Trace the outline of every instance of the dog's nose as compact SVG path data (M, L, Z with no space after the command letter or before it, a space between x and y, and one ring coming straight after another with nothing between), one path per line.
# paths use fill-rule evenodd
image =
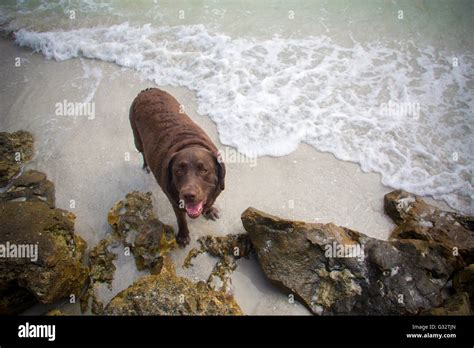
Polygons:
M183 196L184 200L190 202L194 202L194 201L196 197L196 196L195 192L190 191L188 192L183 193Z

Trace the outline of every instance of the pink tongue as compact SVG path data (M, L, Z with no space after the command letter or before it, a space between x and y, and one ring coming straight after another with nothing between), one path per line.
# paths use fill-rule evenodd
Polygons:
M193 216L198 215L200 214L203 206L203 201L196 203L187 203L185 206L185 208L188 214Z

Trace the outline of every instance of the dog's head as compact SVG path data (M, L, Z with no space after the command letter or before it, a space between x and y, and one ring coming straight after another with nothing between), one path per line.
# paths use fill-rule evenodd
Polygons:
M196 218L199 216L211 206L218 195L224 189L225 167L217 153L213 153L201 147L191 147L180 150L173 154L168 163L167 181L171 191L177 193L180 207L185 209L189 217Z

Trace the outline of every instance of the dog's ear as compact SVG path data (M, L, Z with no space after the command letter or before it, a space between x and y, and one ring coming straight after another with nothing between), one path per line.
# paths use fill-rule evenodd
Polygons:
M218 173L218 184L221 191L223 191L225 187L225 180L226 170L224 162L223 162L221 154L218 152L214 154L214 157L217 165Z
M172 194L175 190L174 191L173 179L172 166L178 152L174 152L168 159L164 166L164 182L166 186L166 189L169 194Z

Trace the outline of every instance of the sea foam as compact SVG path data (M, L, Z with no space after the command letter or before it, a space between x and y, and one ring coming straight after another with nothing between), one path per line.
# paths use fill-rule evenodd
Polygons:
M420 47L411 41L361 43L354 40L349 47L340 46L324 35L299 39L275 38L264 40L245 38L234 39L200 25L166 27L134 26L124 23L119 25L78 29L69 31L37 32L21 29L14 34L17 45L29 47L49 59L64 60L77 57L103 60L134 69L158 85L184 86L196 92L199 113L207 115L216 123L221 141L247 155L282 156L293 152L302 141L321 151L330 152L340 159L359 163L363 171L379 172L385 185L444 200L454 208L465 213L471 212L473 147L472 136L473 84L473 56L468 54L453 56L429 46Z

